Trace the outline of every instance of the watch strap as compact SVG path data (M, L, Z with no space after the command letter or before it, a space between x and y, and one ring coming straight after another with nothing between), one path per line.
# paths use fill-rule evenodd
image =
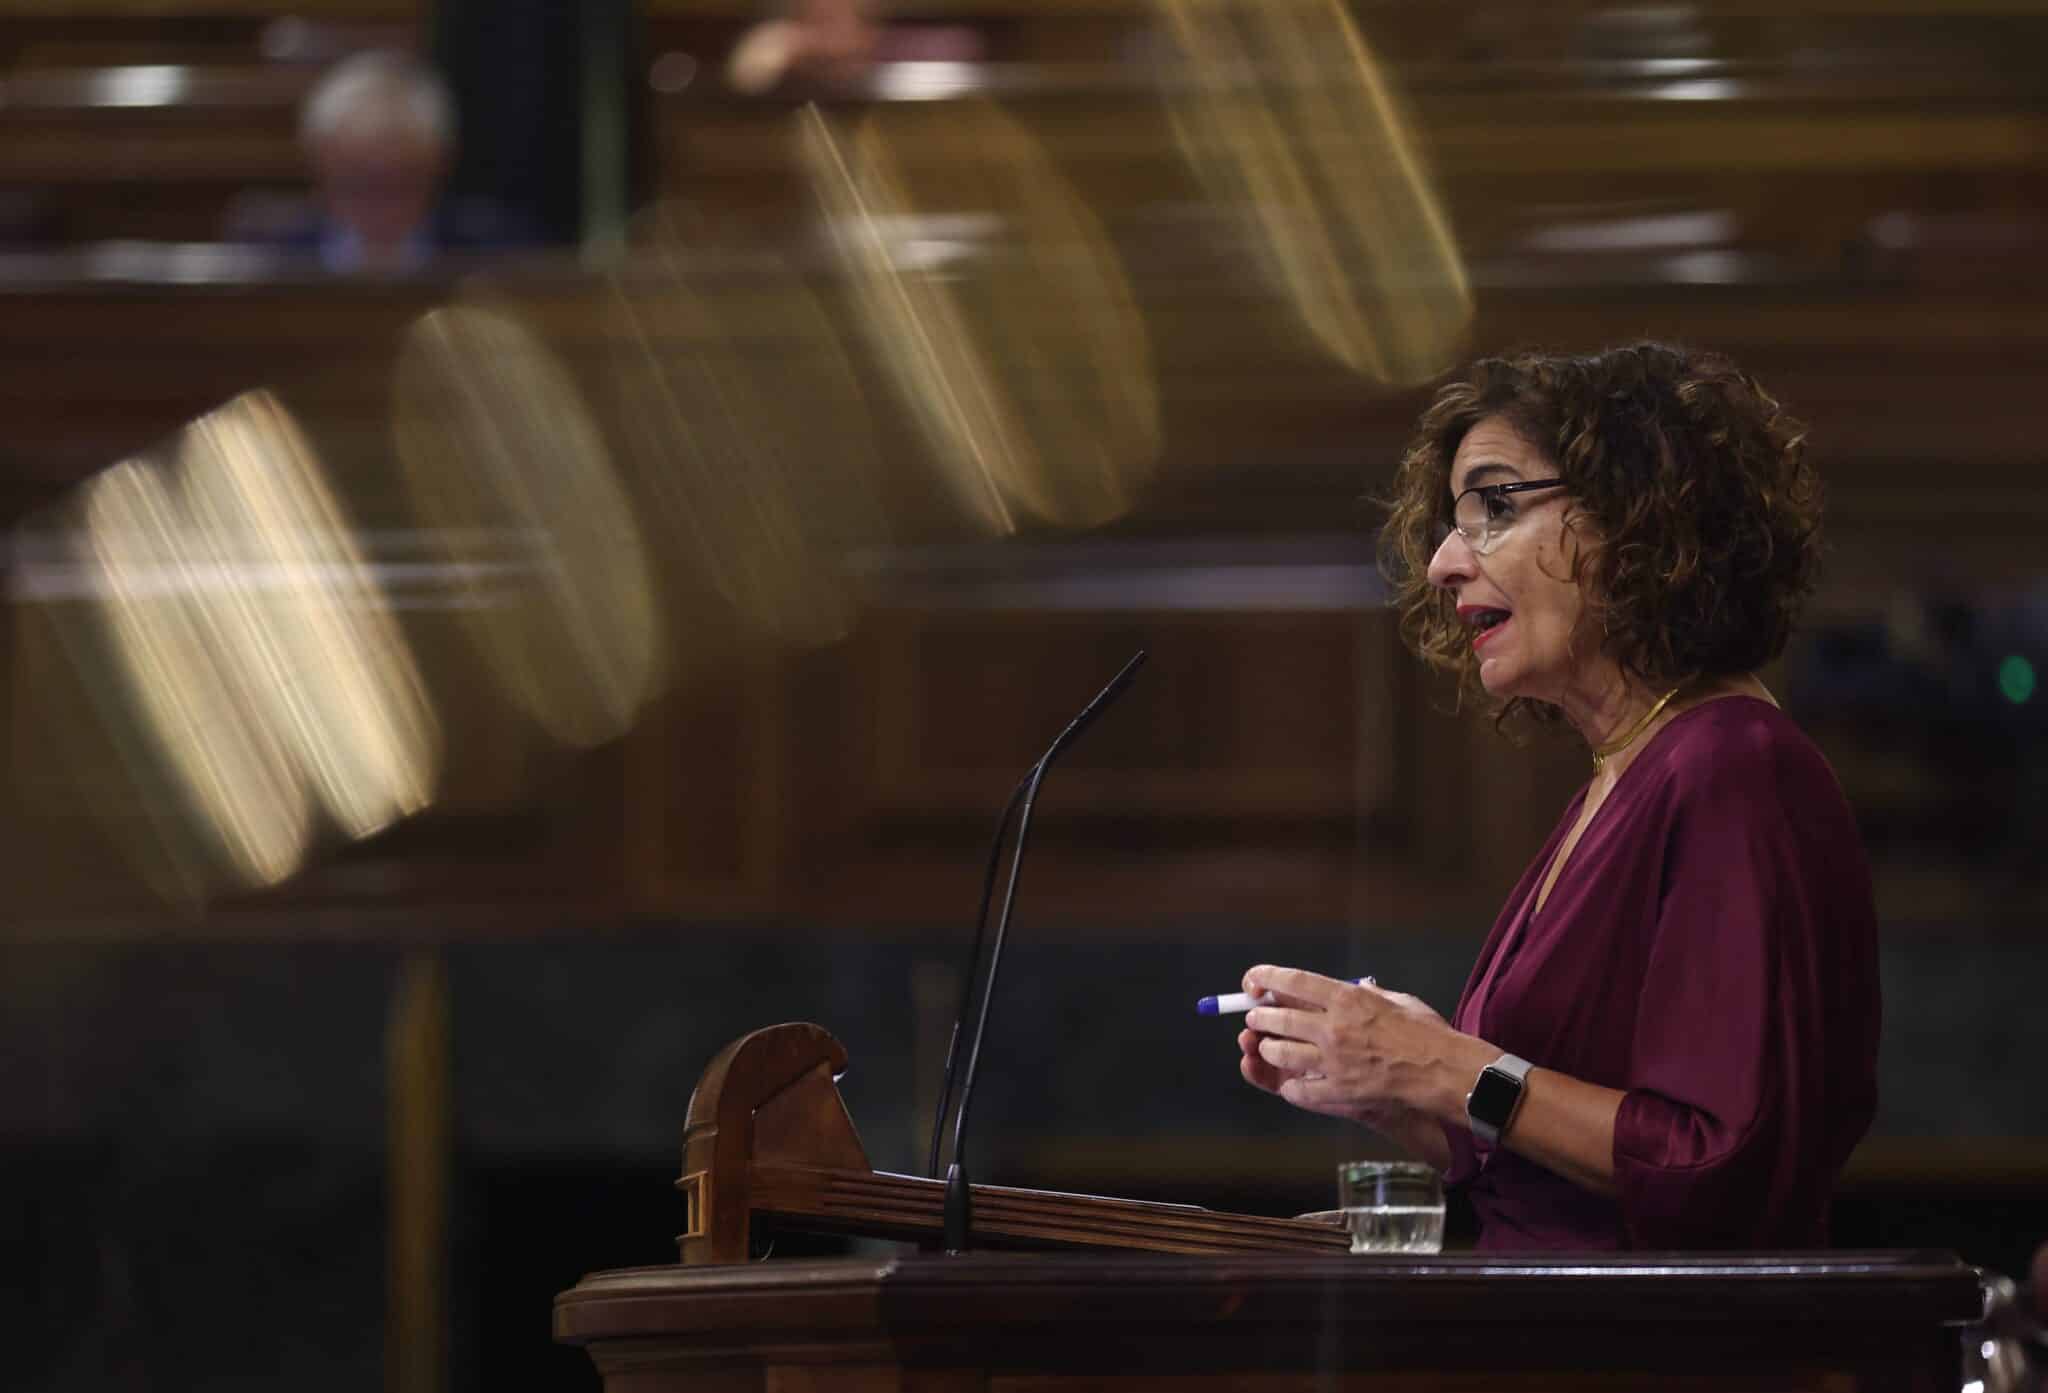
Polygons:
M1497 1143L1500 1136L1510 1125L1526 1091L1526 1077L1534 1066L1528 1060L1504 1052L1500 1057L1485 1067L1466 1098L1467 1117L1472 1132L1479 1140L1490 1145ZM1483 1116L1473 1106L1489 1074L1502 1079L1513 1089L1512 1101L1506 1111L1490 1116Z

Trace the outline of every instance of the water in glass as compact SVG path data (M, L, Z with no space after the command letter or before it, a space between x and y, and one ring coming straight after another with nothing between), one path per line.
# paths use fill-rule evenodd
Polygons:
M1433 1167L1410 1162L1354 1161L1338 1166L1340 1201L1354 1253L1434 1253L1442 1250L1444 1206L1440 1177Z

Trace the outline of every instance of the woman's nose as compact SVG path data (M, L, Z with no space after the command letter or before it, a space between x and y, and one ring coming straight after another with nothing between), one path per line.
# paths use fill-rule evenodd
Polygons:
M1462 535L1454 529L1447 534L1434 553L1427 569L1427 579L1434 587L1451 588L1472 578L1472 552Z

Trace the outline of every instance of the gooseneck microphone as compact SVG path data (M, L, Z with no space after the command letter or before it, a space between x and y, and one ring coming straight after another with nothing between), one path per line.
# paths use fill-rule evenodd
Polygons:
M1005 836L1032 779L1028 773L1014 789L1005 807L989 851L967 971L963 974L960 999L945 1058L940 1094L933 1119L927 1171L929 1177L936 1180L945 1119L953 1090L961 1035L970 1014L976 983L976 969L981 959L988 923L988 912Z
M950 1095L961 1035L973 996L973 970L979 959L1001 846L1013 812L1017 823L1004 896L990 945L973 1035L954 1119L951 1159L946 1174L943 1232L945 1249L952 1252L967 1251L972 1219L971 1190L965 1167L964 1142L973 1089L1004 943L1015 900L1035 799L1044 777L1060 753L1092 723L1106 707L1128 687L1148 655L1141 649L1065 728L1019 784L1000 821L985 874L982 900L968 976L948 1053L934 1128L930 1169L936 1173L939 1139Z

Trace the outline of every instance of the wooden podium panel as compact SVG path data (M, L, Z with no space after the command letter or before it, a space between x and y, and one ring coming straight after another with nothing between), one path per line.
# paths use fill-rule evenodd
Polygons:
M676 1184L685 1197L685 1232L678 1238L681 1259L692 1266L743 1263L755 1235L781 1228L937 1244L941 1236L945 1185L936 1179L874 1171L834 1082L848 1062L843 1046L817 1025L797 1022L760 1029L731 1043L712 1060L693 1093L685 1122L684 1173ZM1348 1252L1348 1236L1327 1223L1217 1212L1198 1207L1082 1194L972 1185L974 1245L999 1248L1098 1249L1208 1255L1277 1251Z
M1332 1388L1475 1390L1638 1389L1761 1390L1925 1390L1951 1393L1960 1384L1960 1325L1982 1310L1975 1272L1947 1254L1469 1256L1404 1257L978 1253L624 1270L591 1275L555 1301L555 1338L587 1348L610 1393L729 1390L933 1389L1049 1393L1065 1390L1242 1389L1289 1393Z
M1954 1392L1960 1383L1960 1327L1984 1311L1977 1273L1950 1254L1876 1253L1351 1256L1344 1233L1323 1224L1091 1196L973 1186L976 1252L940 1255L940 1182L873 1172L835 1084L846 1051L818 1025L789 1023L752 1032L722 1049L698 1081L685 1124L683 1265L595 1273L555 1299L554 1337L587 1348L610 1393L931 1389L1042 1393L1179 1388L1295 1393L1338 1387L1448 1390L1677 1389ZM745 1262L759 1227L808 1229L922 1241L894 1257Z

